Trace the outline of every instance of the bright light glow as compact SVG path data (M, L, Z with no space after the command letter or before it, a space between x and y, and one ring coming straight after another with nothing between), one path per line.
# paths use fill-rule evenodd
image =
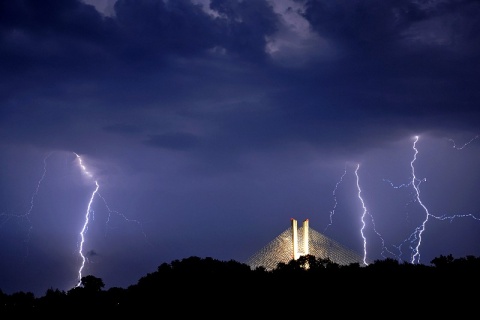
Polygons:
M358 253L343 246L339 243L314 230L308 224L299 228L296 233L298 246L297 251L299 256L303 255L307 252L319 259L329 259L333 262L342 265L347 265L353 263L361 264L363 258ZM292 260L294 247L293 235L294 231L292 227L289 227L248 259L247 264L253 269L261 267L271 270L277 267L278 263L287 263ZM304 241L305 234L303 229L308 226L308 241ZM305 248L306 244L309 248Z

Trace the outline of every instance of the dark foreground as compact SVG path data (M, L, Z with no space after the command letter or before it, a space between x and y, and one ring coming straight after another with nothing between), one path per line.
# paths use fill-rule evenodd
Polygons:
M205 316L212 318L261 318L310 317L321 318L326 315L365 317L393 317L416 318L420 316L451 316L456 318L477 315L480 302L480 258L469 256L455 260L452 256L441 256L432 260L431 266L402 263L392 259L380 260L366 266L355 264L344 266L338 265L327 259L318 259L313 256L304 256L287 264L281 263L273 270L259 268L252 270L248 265L234 261L221 261L210 258L192 257L161 264L156 271L143 276L137 283L126 288L115 287L105 290L103 280L91 275L82 278L82 285L66 292L49 288L43 297L35 297L32 293L19 292L9 295L0 292L0 315L31 314L80 318L98 314L114 316L143 315L154 318Z

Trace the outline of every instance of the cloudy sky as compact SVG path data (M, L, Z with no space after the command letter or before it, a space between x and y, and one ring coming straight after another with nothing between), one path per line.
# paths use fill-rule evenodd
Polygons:
M480 2L472 0L142 0L0 0L0 289L4 292L30 291L41 297L49 288L69 290L78 283L79 274L101 277L107 287L127 287L165 262L195 256L243 262L290 226L290 219L309 219L310 227L373 261L387 257L424 265L440 255L480 255L480 137L480 40Z

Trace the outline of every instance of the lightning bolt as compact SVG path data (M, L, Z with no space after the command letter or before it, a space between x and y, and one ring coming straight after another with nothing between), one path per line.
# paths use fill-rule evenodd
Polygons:
M386 247L384 238L381 234L377 229L375 223L374 218L371 214L367 209L365 202L362 196L362 190L360 184L360 177L358 172L361 164L357 164L354 173L356 178L356 182L357 196L362 206L362 210L361 220L362 226L360 230L360 233L363 240L363 263L368 266L367 257L367 237L365 236L365 232L367 225L366 219L369 218L372 228L373 232L380 238L382 250L381 249L381 254L384 258L386 252L392 255L397 256ZM327 228L333 224L333 217L338 203L336 193L339 187L347 173L347 165L345 165L344 171L341 177L337 182L333 191L334 205L333 209L330 212L330 222L325 229L326 232Z
M448 139L448 141L452 142L453 146L452 147L457 150L461 150L463 149L475 140L479 138L479 135L477 135L465 143L461 146L457 146L454 140L452 139Z
M78 282L76 286L77 287L81 285L82 273L86 263L87 259L83 252L83 248L85 241L85 234L88 229L88 225L90 220L90 216L91 208L95 195L97 194L100 187L97 180L94 181L96 187L90 197L85 214L84 223L82 228L80 232L80 237L79 250L78 252L82 260L81 264L78 271ZM80 167L83 173L89 178L93 178L93 176L87 169L83 162L82 158L76 153L74 153L77 158Z
M425 212L425 218L421 225L416 228L413 234L415 234L414 239L418 240L416 245L413 249L413 253L411 263L420 263L420 254L419 249L421 245L422 241L422 235L425 230L426 224L428 221L430 214L428 209L421 200L420 195L420 186L421 182L427 180L420 180L416 177L415 172L415 168L414 164L417 158L418 152L416 145L420 137L415 135L413 145L414 155L412 161L410 162L411 172L412 177L411 184L415 191L416 197L416 201L418 202Z
M336 193L339 186L343 181L343 179L347 173L347 166L345 163L344 171L342 175L339 180L338 180L332 193L333 193L334 204L333 208L330 212L330 217L329 215L330 220L329 224L325 227L324 232L333 224L333 216L335 213L336 208L338 204Z
M456 219L467 218L480 221L479 215L469 213L455 214L444 214L440 215L431 213L427 206L423 201L421 195L421 184L428 180L425 178L421 179L417 176L416 169L416 164L419 153L418 144L421 136L414 136L412 145L413 155L410 164L410 180L406 183L395 185L388 179L383 179L383 181L388 183L391 187L396 189L405 188L411 188L412 201L407 202L407 205L417 204L424 213L422 220L414 229L406 239L398 245L392 245L396 252L395 253L388 249L382 235L377 229L373 215L368 210L362 195L362 191L359 172L361 164L357 164L355 171L357 193L357 197L361 204L362 208L360 233L363 240L363 263L368 266L367 255L368 257L366 231L371 228L381 241L381 256L385 258L390 255L401 261L403 253L402 246L408 243L410 252L409 262L413 264L420 263L421 256L420 251L423 241L424 236L429 220L434 219L441 221L452 221ZM347 166L346 164L343 173L335 185L332 193L334 202L333 208L330 212L330 217L329 224L324 228L325 232L333 223L333 217L336 212L338 203L337 192L347 173ZM479 138L480 136L476 135L468 141L462 145L457 145L453 139L447 139L452 143L455 150L462 150Z
M100 197L104 203L105 207L106 207L109 214L108 215L106 223L108 225L109 222L113 213L121 217L126 221L132 223L134 223L138 225L144 237L146 242L152 245L152 244L149 240L146 233L144 232L143 227L140 221L133 219L128 218L126 215L115 210L112 210L103 196L99 193L97 193L98 197Z
M452 221L459 218L471 218L475 220L480 221L480 218L475 215L471 214L457 214L453 215L448 215L450 216L444 215L440 216L432 215L430 216L438 220L444 221L445 220L450 220L450 222L454 222Z
M384 258L386 258L385 252L387 252L391 255L396 257L397 260L400 260L399 256L394 253L388 249L385 243L385 241L381 233L377 231L374 219L371 213L368 212L368 214L370 218L372 226L372 228L376 235L380 238L382 250L381 251L381 256Z
M395 189L406 188L412 186L413 182L413 180L408 183L398 185L394 185L392 181L387 179L383 179L383 181L388 183L391 187ZM414 195L412 200L406 203L405 207L406 207L415 203L417 195L414 188L414 191L411 193L414 194ZM400 246L396 248L401 252L401 244ZM420 181L421 182L425 182L426 180L426 178L425 178ZM394 255L398 257L402 256L400 255L402 254L396 255L392 253Z
M363 240L363 248L364 252L363 261L364 265L368 265L366 258L367 256L367 240L364 234L364 231L366 226L365 217L367 214L367 209L365 205L365 203L361 194L362 192L360 185L358 171L360 167L360 164L357 164L355 171L356 180L357 192L358 190L357 195L361 203L363 212L362 211L361 220L362 226L360 230L361 235Z
M28 228L27 236L24 242L27 246L27 252L25 258L28 257L29 253L28 245L30 241L31 231L32 233L33 227L30 218L32 212L34 208L35 200L38 195L41 185L47 174L47 159L51 156L51 152L44 157L43 162L43 171L41 176L37 183L35 190L34 190L30 199L30 205L27 211L23 214L2 214L6 219L2 223L2 225L8 221L11 218L23 219L27 221L29 227Z
M449 215L445 214L439 216L437 215L430 214L431 217L441 221L450 220L450 224L453 220L463 218L470 218L475 220L480 221L480 218L473 214L469 213L467 214L453 214ZM474 141L479 138L479 135L476 135L468 141L462 145L458 147L453 139L447 139L453 144L453 148L457 150L462 150L469 145Z
M125 221L129 222L133 222L139 225L142 230L145 239L151 246L151 244L148 240L146 233L144 232L140 222L136 220L129 219L123 214L117 211L111 209L106 200L99 192L100 186L98 180L94 180L95 188L92 193L89 200L86 211L84 215L84 222L81 230L79 234L80 236L79 248L78 253L81 258L81 264L78 270L78 282L76 286L77 287L81 285L82 273L86 263L88 262L88 260L84 253L85 235L88 230L88 226L90 221L90 215L93 214L92 207L93 201L97 195L103 202L108 211L107 226L112 214L114 213L122 217ZM79 154L74 153L77 158L80 167L83 173L90 179L95 179L92 173L88 171L87 167L83 164L83 160Z
M421 255L419 250L422 243L422 235L426 228L426 225L430 217L432 216L426 206L422 201L420 195L420 185L422 182L426 182L426 178L422 179L417 178L415 171L415 163L419 152L417 148L417 143L419 140L419 136L414 136L412 148L414 152L412 159L410 162L411 178L410 182L407 184L403 184L399 186L395 186L390 182L391 186L395 188L407 187L411 186L413 187L414 199L413 201L419 204L425 213L425 217L421 224L415 228L413 232L397 247L401 256L402 252L402 247L403 243L410 243L410 249L412 250L411 259L411 264L419 263ZM389 181L384 179L384 181Z
M422 179L417 178L415 171L415 163L419 152L416 146L420 136L415 136L413 144L414 155L410 163L411 173L411 181L407 184L402 185L399 187L412 186L414 191L414 201L418 203L425 213L425 217L421 224L415 228L415 229L403 243L409 242L412 246L410 247L412 251L411 260L411 264L420 263L421 254L420 253L420 247L422 243L422 236L426 228L429 218L437 219L443 221L449 219L451 223L454 219L461 218L471 218L475 220L480 220L477 216L470 214L437 215L431 214L426 206L422 201L420 195L420 187L421 183L426 181L426 178ZM461 146L457 146L453 139L447 139L453 143L453 148L457 150L461 150L467 146L480 137L477 135ZM401 253L401 244L398 248Z

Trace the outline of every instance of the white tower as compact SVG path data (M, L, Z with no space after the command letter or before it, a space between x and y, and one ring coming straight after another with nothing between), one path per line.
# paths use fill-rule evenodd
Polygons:
M298 244L297 225L297 220L296 220L292 218L291 220L292 236L292 243L293 259L296 260L299 258L298 248Z
M307 218L303 223L303 237L304 247L303 245L304 251L303 255L308 255L309 253L309 221Z
M298 235L297 228L297 220L291 218L292 238L292 249L293 253L292 255L294 260L296 260L300 257L301 253L299 251ZM303 251L302 255L308 255L309 253L309 222L307 218L303 223Z

